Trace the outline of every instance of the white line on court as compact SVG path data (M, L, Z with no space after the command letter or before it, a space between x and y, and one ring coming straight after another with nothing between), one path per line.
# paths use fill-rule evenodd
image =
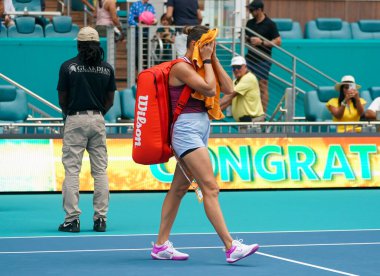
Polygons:
M153 234L147 233L149 234L133 234L103 235L99 234L93 235L82 235L74 233L73 235L67 236L56 235L52 236L18 236L0 237L0 239L27 239L50 238L74 238L97 237L127 237L148 236L157 236L157 233ZM380 231L380 229L342 229L340 230L308 230L286 231L268 231L246 232L230 232L230 234L273 234L294 233L308 233L343 232L357 232L376 231ZM216 235L216 232L202 232L200 233L171 233L170 235L174 236L197 235Z
M0 254L32 254L55 253L69 253L92 252L106 252L129 251L150 251L152 248L117 248L115 249L90 249L68 250L48 250L42 251L44 250L38 251L0 251ZM260 245L260 248L265 248L288 247L302 247L325 246L349 246L372 245L380 245L380 242L373 242L371 243L345 243L323 244L293 244L285 245L287 244L273 245ZM206 247L176 247L177 249L186 250L191 250L214 249L223 249L223 246L210 246Z
M138 251L150 251L152 248L130 248L132 249L124 248L119 249L95 249L73 250L57 250L35 251L29 251L7 252L0 252L0 254L40 254L61 253L73 253L96 252L115 252ZM314 268L328 271L343 275L352 276L358 276L358 275L345 272L307 263L298 261L291 259L281 257L274 255L261 252L254 253L260 255L267 257L289 262L297 264ZM220 249L224 248L219 246L217 247L179 247L176 249L185 250L189 250L194 249L192 250L213 249ZM312 244L306 245L289 245L292 246L319 246L316 244ZM362 245L363 243L357 244L335 244L338 245ZM277 247L273 245L265 246L265 245L260 248L273 247ZM371 244L380 244L380 242L375 243L365 243L366 245ZM288 245L278 245L278 247L284 247Z
M343 275L354 276L360 276L356 274L353 274L341 271L328 268L320 266L307 263L298 261L291 259L281 257L273 255L260 252L256 252L255 254L256 254L268 257L285 261L297 264L311 267L332 272Z

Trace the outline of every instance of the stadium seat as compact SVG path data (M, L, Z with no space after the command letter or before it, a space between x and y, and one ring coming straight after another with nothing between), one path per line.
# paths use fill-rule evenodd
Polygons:
M352 34L351 29L348 22L344 21L339 18L318 18L318 19L307 22L305 28L305 38L314 39L352 39Z
M43 30L41 26L36 24L35 22L35 18L33 17L18 17L16 18L15 19L15 25L9 27L8 30L8 37L15 37L19 38L26 37L24 38L31 37L44 37L44 35Z
M296 22L289 18L272 18L272 20L276 23L277 27L282 39L302 39L303 37L301 28L299 22Z
M106 123L117 123L121 118L122 113L121 108L120 97L120 93L117 91L115 91L114 100L113 106L110 109L106 114L104 118L105 118ZM118 133L118 128L116 127L111 127L107 128L107 133Z
M76 37L78 32L79 32L79 28L77 24L73 24L72 22L72 18L69 16L55 16L57 17L53 17L52 22L45 27L45 37Z
M13 0L13 4L15 8L16 11L24 11L25 9L25 8L29 11L41 11L41 0Z
M0 23L0 38L6 38L7 36L7 29L4 25Z
M0 123L20 123L25 122L28 116L28 112L27 99L25 92L13 86L9 85L0 85ZM18 132L22 132L24 129L18 129ZM0 128L0 132L3 132L5 130Z
M137 86L136 85L132 85L131 89L132 89L133 94L134 98L136 98Z
M134 119L135 102L136 102L132 89L125 89L121 91L120 91L121 111L122 111L121 116L124 119Z
M329 110L327 109L326 104L331 98L339 97L339 93L335 90L333 86L323 86L319 87L315 90L310 91L306 93L304 99L304 103L305 117L307 121L332 121L332 116Z
M360 96L362 98L367 101L365 108L366 110L372 102L374 100L378 97L380 97L380 87L371 87L367 90L361 91Z
M380 37L380 20L358 20L360 21L351 23L352 34L354 39L379 39Z

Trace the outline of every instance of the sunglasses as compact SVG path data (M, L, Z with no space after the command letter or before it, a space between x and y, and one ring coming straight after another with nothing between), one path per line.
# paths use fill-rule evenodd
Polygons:
M234 65L233 67L232 65L232 70L235 71L236 70L240 70L242 67L242 65Z

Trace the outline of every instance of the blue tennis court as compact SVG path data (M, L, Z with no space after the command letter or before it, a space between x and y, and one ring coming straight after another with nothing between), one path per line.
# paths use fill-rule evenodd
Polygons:
M193 193L189 193L184 199L171 239L177 249L190 254L189 261L153 261L150 256L151 242L155 240L164 193L133 193L111 194L111 205L107 232L103 234L92 232L92 194L81 194L81 233L61 233L56 230L63 217L60 194L0 195L0 214L3 224L0 240L0 264L2 268L1 275L59 275L63 274L84 275L155 275L159 273L189 275L200 273L207 275L274 275L380 275L380 222L378 212L380 205L379 198L380 190L315 190L311 191L268 191L222 192L220 199L227 223L234 238L242 239L247 243L259 243L261 247L257 253L232 265L226 263L221 243L204 215L202 204L198 203Z

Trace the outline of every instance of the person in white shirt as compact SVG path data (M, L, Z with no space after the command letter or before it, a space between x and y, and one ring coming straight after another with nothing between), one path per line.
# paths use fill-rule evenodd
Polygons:
M14 16L15 15L9 15L6 13L10 13L15 12L15 6L14 8L12 0L4 0L3 4L4 6L4 13L6 14L4 18L4 25L7 27L11 26L15 24L13 20Z
M365 118L369 120L376 120L377 118L376 113L380 111L380 97L377 97L370 105L368 108L365 112Z

